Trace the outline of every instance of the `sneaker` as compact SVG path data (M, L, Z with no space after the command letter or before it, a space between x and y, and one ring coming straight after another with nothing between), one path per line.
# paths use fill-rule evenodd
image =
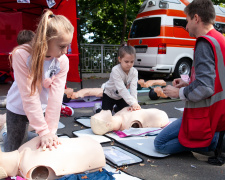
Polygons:
M68 116L73 116L74 115L74 111L71 107L63 105L61 107L61 115Z

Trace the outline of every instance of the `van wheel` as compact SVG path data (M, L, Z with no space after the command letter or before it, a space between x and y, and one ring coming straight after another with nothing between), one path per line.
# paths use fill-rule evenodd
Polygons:
M177 64L176 65L175 69L173 73L173 77L176 78L180 78L182 74L183 75L189 75L190 77L191 73L191 62L187 59L184 58L184 59L179 60Z

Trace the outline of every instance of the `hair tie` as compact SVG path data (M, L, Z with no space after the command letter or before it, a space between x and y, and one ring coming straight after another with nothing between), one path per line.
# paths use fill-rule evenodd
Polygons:
M50 15L48 16L52 18L56 16L54 14L50 14L52 15Z

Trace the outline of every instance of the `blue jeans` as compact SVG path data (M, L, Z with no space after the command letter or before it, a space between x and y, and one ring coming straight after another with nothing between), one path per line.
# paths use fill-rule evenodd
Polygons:
M217 145L219 134L220 133L216 132L211 143L209 147L199 148L189 148L182 145L180 143L178 139L178 136L182 120L182 118L179 118L170 124L166 127L159 133L155 139L154 144L156 151L163 154L173 154L185 151L192 151L203 152L214 151Z

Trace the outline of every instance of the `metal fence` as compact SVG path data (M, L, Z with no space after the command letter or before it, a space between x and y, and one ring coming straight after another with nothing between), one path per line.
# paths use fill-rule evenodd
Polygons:
M107 73L111 72L112 67L117 64L118 51L119 45L98 44L81 44L80 46L81 52L82 72L85 73Z

